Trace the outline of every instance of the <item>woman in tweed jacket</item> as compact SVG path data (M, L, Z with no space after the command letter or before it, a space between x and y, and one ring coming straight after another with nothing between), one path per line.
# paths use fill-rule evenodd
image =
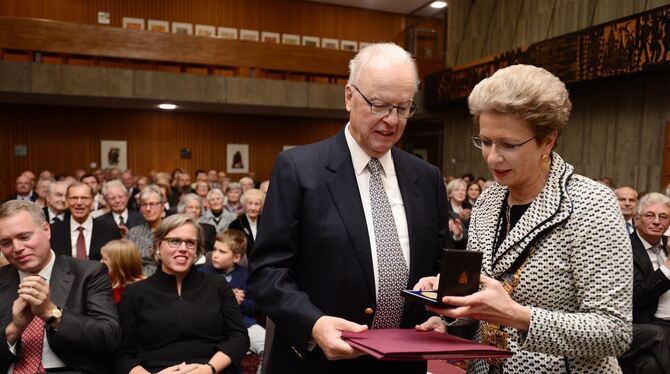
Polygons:
M472 140L481 151L497 183L482 193L473 208L469 231L468 250L483 252L481 291L467 297L444 297L444 302L458 307L435 311L450 318L470 317L480 321L477 340L486 326L499 326L514 356L497 364L480 361L471 362L468 373L621 373L615 357L627 350L632 338L632 264L631 247L614 193L604 186L574 173L574 169L552 150L562 127L567 123L571 107L566 88L560 80L544 69L526 65L515 65L498 71L477 85L469 98L469 106L480 132ZM516 273L513 265L518 257L527 258L518 272L520 278L510 296L501 283L504 274ZM444 331L435 317L420 326ZM430 289L436 280L425 278L416 286Z

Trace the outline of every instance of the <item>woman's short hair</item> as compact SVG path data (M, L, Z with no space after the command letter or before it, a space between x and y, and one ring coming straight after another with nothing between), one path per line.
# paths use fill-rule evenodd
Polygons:
M459 178L455 178L448 183L446 187L448 197L456 188L461 186L467 190L467 184L463 179Z
M151 194L155 194L159 197L160 201L161 202L165 202L165 197L160 187L154 184L150 185L148 185L141 190L139 197L140 202L144 202Z
M232 190L239 190L240 192L242 191L242 187L240 183L236 182L233 182L229 184L225 192L227 193Z
M635 214L640 215L643 209L650 205L657 204L661 204L665 205L670 209L670 197L667 196L661 193L655 192L650 193L646 194L640 199L635 208Z
M189 193L185 195L184 195L179 202L177 208L177 212L180 213L184 213L185 209L189 202L194 201L198 202L199 205L202 213L203 206L203 202L200 196L194 193Z
M513 65L496 71L490 78L484 79L475 86L468 99L469 109L474 118L475 125L479 125L479 119L482 112L494 112L512 115L528 122L537 138L538 144L555 130L559 135L568 121L572 106L565 84L547 70L531 65Z
M218 188L212 188L208 193L206 197L208 201L209 200L215 195L217 195L219 196L223 199L225 199L224 193Z
M248 190L242 195L241 200L242 204L246 204L246 199L251 198L255 198L260 200L260 205L263 206L264 204L265 197L265 193L258 189L253 188Z
M123 286L145 278L142 269L142 263L138 247L132 240L125 239L111 241L101 248L101 253L105 255L109 260L109 275L113 287Z
M196 239L197 243L196 248L196 259L205 253L204 240L204 234L202 229L197 220L190 215L182 214L175 214L164 218L154 234L154 241L151 256L160 265L160 259L156 256L160 244L167 236L170 232L185 225L190 224L194 226L196 230Z

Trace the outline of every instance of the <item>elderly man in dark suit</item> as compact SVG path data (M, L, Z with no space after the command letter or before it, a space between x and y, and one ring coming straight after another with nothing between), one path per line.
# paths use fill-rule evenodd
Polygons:
M377 361L350 346L341 337L342 331L359 332L369 328L412 328L427 317L423 305L405 303L400 295L403 289L411 288L420 278L430 274L435 252L446 246L446 193L440 171L422 160L393 146L401 137L407 121L416 111L413 101L418 82L416 66L410 55L395 44L376 44L362 49L350 64L350 77L345 89L345 104L351 120L337 135L322 142L281 152L276 161L254 249L250 261L251 272L248 279L248 295L277 325L267 365L267 373L339 373L356 372L379 373L426 373L426 362L395 362Z
M619 358L624 373L670 373L670 259L667 252L667 239L663 236L670 225L670 198L660 193L649 193L641 199L635 209L636 230L630 236L632 245L634 265L633 316L634 337L629 351Z
M108 373L110 365L108 359L117 349L121 335L117 313L106 268L99 262L80 261L64 256L57 256L50 248L50 228L40 208L34 203L23 201L11 201L0 206L0 249L11 265L0 268L0 329L0 372L17 374L50 372L55 371L69 373Z
M46 198L46 205L43 209L47 222L51 224L62 221L69 218L69 213L67 209L66 194L68 184L63 181L57 181L52 183L49 187Z
M91 215L93 196L90 186L81 182L75 182L67 188L66 199L70 213L70 217L51 226L51 246L57 254L75 257L80 259L101 260L100 249L109 241L121 238L119 228L114 224L110 224L103 221L94 220Z
M31 201L33 202L37 200L38 196L33 189L33 182L27 174L25 173L16 178L15 189L16 193L8 196L5 201L14 200L20 200Z
M105 183L102 188L102 193L106 201L107 206L111 208L111 211L97 218L96 220L105 222L110 225L117 225L121 230L126 231L131 228L146 223L141 213L128 209L128 202L130 195L128 190L122 182L118 180L112 180Z

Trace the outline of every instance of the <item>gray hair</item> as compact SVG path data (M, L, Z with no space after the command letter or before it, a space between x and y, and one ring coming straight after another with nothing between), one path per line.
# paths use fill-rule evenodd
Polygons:
M160 188L156 185L152 184L147 186L140 192L139 199L142 203L149 195L154 194L155 194L159 196L161 202L165 202L165 197L162 192Z
M194 193L188 193L182 197L179 203L178 202L177 211L179 213L184 213L187 204L191 201L196 201L200 204L201 213L203 208L203 204L202 200L199 195L198 195Z
M225 198L224 193L218 188L212 188L208 193L206 197L208 200L211 199L214 195L218 195L222 198Z
M66 191L69 184L63 181L56 181L52 183L49 186L47 194L48 196L52 195L54 191L57 186L64 186Z
M474 118L475 124L478 125L481 112L494 112L512 115L528 122L537 138L538 144L550 134L555 131L560 135L562 128L567 124L572 107L565 84L558 78L546 70L532 65L513 65L496 71L492 76L483 80L476 85L468 98L469 109Z
M406 62L411 68L416 78L415 81L415 91L418 91L419 79L418 69L415 61L409 52L405 51L404 49L393 43L375 43L361 49L349 63L349 70L350 72L348 80L349 84L356 85L358 82L359 74L362 67L366 64L374 57L378 55L382 55L390 59L401 62Z
M635 214L638 215L642 213L643 207L646 207L650 205L657 204L662 204L669 208L670 208L670 197L667 196L661 193L656 192L652 192L643 196L639 201L635 208Z
M158 248L160 244L167 236L170 232L185 225L190 224L194 226L196 230L196 239L197 243L196 248L196 257L200 257L205 253L204 240L204 234L202 229L197 220L189 215L183 214L174 214L164 219L154 233L154 241L151 253L151 257L156 260L156 262L160 264L160 259L157 258L156 253L158 252Z
M101 190L103 196L106 196L107 194L108 189L111 188L115 187L122 188L126 196L129 196L129 191L121 181L117 179L113 179L104 183Z
M233 182L229 184L226 190L226 193L231 190L237 190L242 191L242 187L240 183L236 182Z
M262 207L264 204L265 197L265 193L260 190L261 189L252 188L248 190L241 196L241 204L245 204L247 198L255 198L253 197L260 199Z
M28 201L22 200L11 200L0 205L0 220L10 217L19 213L22 211L29 213L34 222L39 226L41 226L46 223L46 218L43 209L39 207L36 203Z

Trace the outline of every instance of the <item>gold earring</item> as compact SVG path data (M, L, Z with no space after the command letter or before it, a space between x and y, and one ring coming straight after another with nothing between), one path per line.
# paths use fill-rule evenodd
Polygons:
M551 163L551 159L548 155L544 154L546 155L542 155L541 160L541 166L544 171L548 171L550 169Z

